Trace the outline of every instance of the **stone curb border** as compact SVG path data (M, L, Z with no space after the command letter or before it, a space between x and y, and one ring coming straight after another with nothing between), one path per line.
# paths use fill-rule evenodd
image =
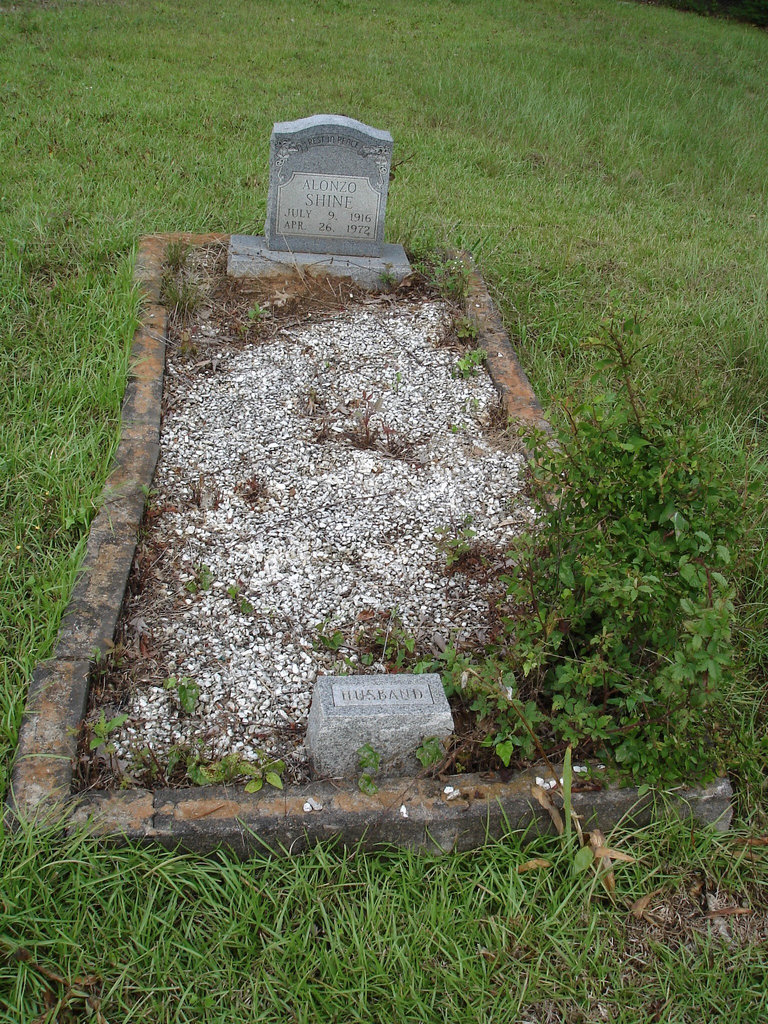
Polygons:
M175 240L197 245L228 241L229 235L175 233L142 237L134 276L143 293L142 322L134 334L129 378L122 407L122 435L97 515L92 522L82 567L65 614L53 657L36 668L30 685L7 802L7 814L13 823L65 821L71 828L88 823L97 835L112 842L131 840L206 853L224 844L242 856L263 849L297 852L328 838L369 847L384 844L445 851L471 849L514 829L552 830L548 813L531 799L531 786L541 769L522 772L505 781L478 775L456 776L447 784L419 778L383 779L375 796L364 795L352 784L325 782L247 795L242 786L73 793L73 765L93 667L112 646L148 492L158 457L168 311L160 303L162 268L167 245ZM548 430L543 411L517 358L483 280L467 254L458 255L468 272L467 314L478 326L478 343L486 350L488 369L511 418ZM653 796L634 789L573 792L573 806L588 826L591 821L606 830L629 816L637 824L647 823L657 811ZM732 790L727 780L721 778L703 789L681 789L665 796L664 812L713 824L721 830L730 825Z

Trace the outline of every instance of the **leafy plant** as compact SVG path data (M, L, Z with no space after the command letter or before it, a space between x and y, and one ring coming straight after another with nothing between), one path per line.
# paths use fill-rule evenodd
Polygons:
M453 371L453 376L465 379L469 379L477 375L478 369L485 361L487 357L486 351L481 348L476 348L468 351L458 358Z
M194 576L185 583L185 589L192 594L196 594L202 591L210 590L214 577L210 567L203 563L195 566Z
M628 772L652 782L700 779L712 772L712 718L724 680L736 671L730 639L734 592L727 579L731 548L741 533L739 498L693 428L683 428L659 408L642 406L630 379L635 324L627 321L620 329L610 328L599 372L619 376L621 390L600 392L576 408L565 408L565 425L551 438L542 434L533 436L530 489L539 513L540 529L535 535L521 538L515 546L516 571L505 578L509 598L507 629L516 669L540 704L550 709L553 739L610 757Z
M111 739L112 734L123 725L129 716L124 713L118 714L108 721L102 709L99 719L89 724L91 736L88 745L89 749L93 751L100 747L104 748L107 753L114 754L116 749L114 743Z
M415 659L416 638L404 626L399 611L395 608L379 612L369 611L361 612L358 618L363 624L353 640L360 653L360 659L365 667L379 661L390 669L401 671L408 669Z
M192 677L186 676L177 677L172 675L165 680L164 689L175 691L181 709L187 714L193 714L200 696L200 689L199 685Z
M397 282L397 278L390 268L389 264L379 273L379 281L384 289L388 291L394 288Z
M378 791L378 787L374 780L374 775L378 772L381 761L381 755L371 744L367 743L357 749L358 763L361 773L358 779L358 788L367 795L373 795Z
M478 533L470 527L473 521L472 513L468 513L463 519L460 526L448 525L439 528L436 532L436 546L446 555L446 565L449 569L454 566L471 551L473 542Z
M274 788L283 789L282 775L285 770L285 762L261 756L255 761L249 760L237 753L229 754L219 760L204 762L196 752L188 756L187 765L187 775L194 784L201 786L230 783L240 777L246 777L250 780L245 784L245 791L251 793L260 792L265 782Z
M445 752L442 742L436 737L426 737L416 750L416 757L425 769L439 763L443 759Z
M465 316L461 316L456 319L454 323L454 331L456 336L461 342L465 343L475 342L478 336L478 328L476 323L471 319Z
M540 745L537 736L548 724L548 717L532 697L526 698L520 691L515 673L508 662L498 655L491 655L478 663L468 654L457 652L454 646L449 646L439 658L435 667L441 666L444 686L448 697L455 696L475 714L479 727L485 733L480 746L493 749L503 765L508 767L514 755L529 759L539 755Z
M469 273L463 262L459 259L446 257L442 258L434 258L417 260L414 265L416 270L423 275L427 282L444 298L453 302L461 302L466 296L468 285Z
M254 605L241 594L239 586L235 585L231 585L227 590L227 594L237 606L241 614L246 615L252 615L255 610Z
M344 633L339 629L333 629L329 618L315 626L317 634L317 641L315 645L315 649L323 648L332 651L337 651L344 645L345 639Z
M254 765L250 763L248 768L244 773L251 776L250 780L245 784L245 792L254 793L261 790L265 782L272 787L278 789L283 789L282 775L285 770L285 763L281 760L267 760Z

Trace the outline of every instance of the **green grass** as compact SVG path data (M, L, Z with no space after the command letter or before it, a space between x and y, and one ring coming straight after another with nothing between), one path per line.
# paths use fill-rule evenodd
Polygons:
M639 386L703 425L727 476L733 451L748 450L755 474L765 474L768 407L768 223L764 147L768 131L768 37L757 29L614 0L394 1L371 6L344 0L253 2L17 3L0 10L0 153L0 788L11 763L29 673L51 649L116 439L127 352L139 309L130 274L139 235L169 230L261 232L265 213L271 123L323 111L345 113L393 132L399 169L390 190L387 235L416 251L450 244L471 248L493 290L524 365L545 405L581 391L592 359L583 343L609 315L638 314L647 344ZM529 899L530 935L522 954L510 939L520 890L510 885L507 847L442 862L321 854L285 864L190 860L138 851L114 853L25 836L4 839L0 929L57 971L99 973L107 982L108 1020L371 1020L393 1020L605 1019L646 1021L656 999L661 1020L699 1021L735 1004L734 1021L758 1006L755 951L659 939L638 987L621 988L614 967L623 918L539 878ZM730 698L732 726L725 754L738 789L739 822L764 829L766 797L766 515L762 499L747 512L753 531L737 568L743 680ZM43 982L30 966L11 963L6 1020L33 1020L43 1012ZM653 862L687 870L688 854L658 834L647 840ZM265 932L257 932L261 890L290 906L290 916L268 901ZM494 894L492 908L481 906L481 885ZM760 887L768 877L760 865L751 868Z
M248 862L153 854L139 849L109 852L80 837L61 847L53 834L23 833L6 838L0 858L6 892L0 963L0 1021L32 1021L47 993L62 1001L68 986L45 978L44 971L58 975L84 995L99 998L105 1020L156 1022L404 1022L591 1021L636 1022L656 1019L694 1024L719 1017L726 1005L733 1024L756 1020L768 1004L764 986L766 899L732 837L697 837L679 826L613 836L613 842L637 861L616 866L614 903L592 871L575 874L565 846L555 839L539 839L524 847L518 838L490 845L481 852L444 857L333 852L322 848L296 858L257 857ZM752 915L725 917L710 929L701 907L709 892L719 907L750 907ZM646 919L631 913L634 902L650 895ZM518 872L535 855L551 864ZM69 1009L83 1013L84 997L70 996Z

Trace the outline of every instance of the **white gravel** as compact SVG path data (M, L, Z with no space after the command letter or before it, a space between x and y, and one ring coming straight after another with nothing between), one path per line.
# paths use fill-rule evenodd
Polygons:
M236 349L217 328L207 327L206 369L169 357L165 387L166 407L153 503L160 511L151 528L151 540L165 551L162 571L147 583L129 627L166 652L167 673L194 679L200 691L193 713L182 711L178 694L160 679L141 679L130 695L127 721L115 738L121 759L149 746L160 761L174 744L196 746L211 760L233 752L252 759L264 753L286 759L291 777L300 778L306 766L302 738L317 673L383 670L381 665L360 666L356 656L328 650L318 643L318 623L352 638L370 612L390 612L389 622L422 637L462 638L484 628L488 605L476 582L460 574L444 575L445 554L436 544L436 531L450 523L459 527L469 514L478 540L504 546L519 528L513 507L523 459L496 444L482 428L498 398L484 370L466 381L455 376L458 354L440 346L450 318L445 307L435 300L359 303L331 319L284 330L270 342ZM361 415L375 407L370 425L381 441L389 430L416 445L408 460L354 447L344 432L361 430ZM256 479L267 493L247 496Z

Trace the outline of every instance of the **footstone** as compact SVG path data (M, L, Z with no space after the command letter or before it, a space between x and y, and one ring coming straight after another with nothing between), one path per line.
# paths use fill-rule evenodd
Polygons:
M360 286L372 291L385 290L401 281L411 273L411 267L402 246L383 243L381 255L377 257L338 255L322 255L298 252L291 253L274 251L268 248L265 237L256 236L232 235L229 246L227 272L231 278L285 278L288 273L319 275L351 279Z
M426 738L446 739L454 730L453 718L438 674L396 674L389 675L327 676L318 678L313 695L307 728L306 745L313 774L317 778L353 777L360 774L358 749L368 744L381 756L380 773L393 775L412 773L422 768L416 757L416 749Z

